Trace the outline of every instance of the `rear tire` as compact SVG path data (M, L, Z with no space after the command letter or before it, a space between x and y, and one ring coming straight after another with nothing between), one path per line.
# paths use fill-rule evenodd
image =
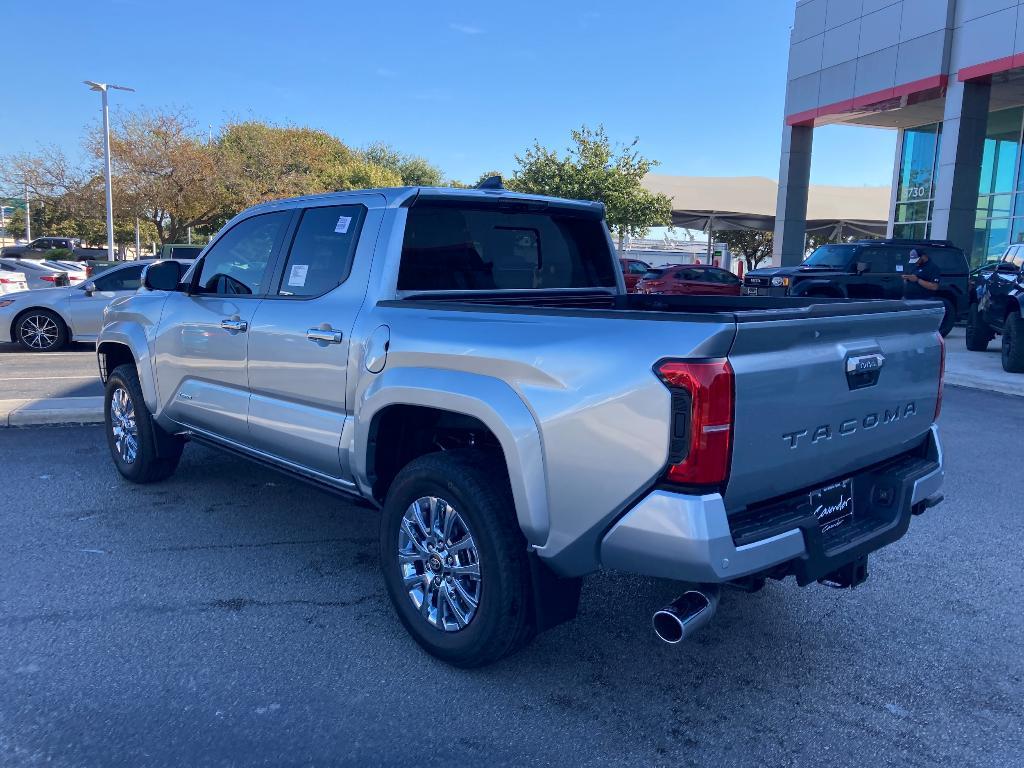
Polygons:
M182 440L167 433L155 423L146 405L136 369L133 365L125 364L115 368L107 380L104 401L105 425L109 448L116 467L124 478L134 483L145 484L161 481L173 474L179 462L184 444Z
M1005 371L1015 373L1024 373L1024 318L1016 312L1007 317L1002 336L1001 347L1002 366Z
M940 299L944 306L945 312L939 329L941 336L946 337L953 328L957 319L956 305L949 299L944 297Z
M388 492L381 517L380 562L387 591L402 624L422 648L441 660L459 667L480 667L507 656L526 644L533 636L532 589L526 542L518 526L504 462L485 451L473 449L432 453L413 460L397 475ZM448 536L441 530L451 518Z
M966 340L966 348L970 351L975 351L982 352L987 350L989 343L993 337L991 330L984 323L980 316L977 303L972 303L969 309L965 340Z
M67 326L59 315L49 310L41 309L32 309L19 316L15 324L15 333L18 342L23 349L32 352L46 352L58 350L65 346L68 340L68 333Z

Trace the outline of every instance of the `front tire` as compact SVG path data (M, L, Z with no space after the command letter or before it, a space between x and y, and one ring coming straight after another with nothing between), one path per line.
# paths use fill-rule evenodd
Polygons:
M1015 373L1024 373L1024 320L1018 312L1007 317L1002 336L1001 347L1002 366L1005 371Z
M992 338L992 332L984 323L980 315L978 305L975 303L970 306L965 336L966 348L970 351L977 351L982 352L987 350L988 345Z
M18 342L23 349L32 352L45 352L54 351L64 347L68 339L67 326L59 315L49 310L35 309L26 312L18 318L15 324L15 331Z
M459 667L477 667L496 661L523 646L533 635L531 579L525 539L518 526L503 460L484 451L474 449L432 453L414 460L397 475L388 492L381 519L380 560L386 588L401 622L419 645L437 658Z
M117 367L108 377L104 400L105 425L109 448L116 467L122 476L131 482L143 484L161 481L173 474L177 467L183 448L183 441L166 433L154 422L145 402L137 372L133 365L126 364Z

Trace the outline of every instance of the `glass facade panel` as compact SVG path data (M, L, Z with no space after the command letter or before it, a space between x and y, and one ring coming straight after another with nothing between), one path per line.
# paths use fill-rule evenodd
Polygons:
M927 239L928 224L922 222L913 224L900 223L894 224L893 237L899 239Z
M905 130L904 134L897 200L902 201L926 200L933 198L933 183L939 124L933 124Z
M1024 176L1021 172L1022 127L1024 123L1024 106L989 113L980 171L974 238L970 255L972 266L978 266L999 257L1009 243L1024 243ZM918 239L932 237L931 227L938 153L941 140L941 124L932 124L904 130L897 185L893 232L895 238Z
M1013 194L999 194L997 195L985 195L979 196L977 209L979 214L989 218L996 217L1007 217L1011 215L1013 204Z
M979 194L1011 193L1015 188L1015 176L1020 148L1021 128L1024 108L1014 108L990 113L988 119L979 184Z
M928 220L930 204L929 202L919 202L915 203L903 203L897 204L896 211L896 222L923 222Z

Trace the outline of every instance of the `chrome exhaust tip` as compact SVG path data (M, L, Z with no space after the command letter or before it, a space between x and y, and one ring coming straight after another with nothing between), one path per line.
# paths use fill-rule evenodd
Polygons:
M715 614L719 600L718 589L709 590L689 590L668 605L654 613L652 620L654 631L660 639L669 644L676 644L689 637L708 623Z

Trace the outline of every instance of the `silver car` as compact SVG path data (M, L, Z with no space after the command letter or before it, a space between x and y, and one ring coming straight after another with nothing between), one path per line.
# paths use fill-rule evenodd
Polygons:
M24 291L3 296L0 300L0 341L15 341L28 351L53 351L72 341L94 342L102 324L104 308L114 299L134 293L140 287L142 271L150 261L138 261L111 268L95 278L72 286Z
M40 261L4 257L0 259L0 272L19 272L25 276L29 289L41 289L52 288L59 285L67 285L71 279L67 270L63 270L47 265Z

